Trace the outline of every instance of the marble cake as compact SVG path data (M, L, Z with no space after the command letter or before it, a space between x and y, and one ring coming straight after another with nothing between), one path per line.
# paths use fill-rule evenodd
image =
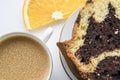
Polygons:
M66 55L74 64L79 72L79 75L85 80L120 80L120 0L92 0L88 2L87 2L86 6L81 10L75 23L74 26L73 32L72 39L67 41L62 42L58 42L57 44L62 53Z

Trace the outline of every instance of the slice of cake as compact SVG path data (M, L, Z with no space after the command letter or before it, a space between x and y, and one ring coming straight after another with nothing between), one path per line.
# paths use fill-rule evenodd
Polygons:
M83 79L88 80L120 80L120 0L91 0L93 1L89 1L86 5L80 12L74 26L72 39L68 41L60 42L57 43L57 44L61 51L65 56L66 54L68 58L72 60L76 67L79 72L79 75L82 76Z

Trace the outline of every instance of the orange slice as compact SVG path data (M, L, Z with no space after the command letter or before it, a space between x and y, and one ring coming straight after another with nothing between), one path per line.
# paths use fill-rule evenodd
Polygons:
M23 17L25 25L27 29L35 29L40 28L46 25L56 21L59 20L66 19L76 10L80 7L84 5L86 2L86 0L25 0L23 8Z

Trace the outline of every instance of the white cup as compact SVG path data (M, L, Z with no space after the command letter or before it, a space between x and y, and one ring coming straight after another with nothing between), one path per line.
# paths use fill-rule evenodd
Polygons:
M8 38L16 36L23 36L28 37L36 41L41 45L42 45L42 46L45 50L46 51L48 56L49 56L50 64L50 68L49 75L45 77L49 77L46 79L49 80L51 75L53 66L53 62L52 59L51 54L45 43L46 42L44 42L40 39L28 33L18 32L12 32L14 33L9 33L1 37L0 38L0 42Z

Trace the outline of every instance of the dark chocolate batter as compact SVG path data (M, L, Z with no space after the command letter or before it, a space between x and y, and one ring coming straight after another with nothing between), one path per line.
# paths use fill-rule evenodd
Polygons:
M109 13L110 14L106 15L106 17L104 21L100 23L96 22L96 21L93 17L92 15L89 19L89 25L87 31L87 33L84 38L85 38L84 45L78 49L75 55L77 56L80 55L81 57L81 62L86 63L84 64L89 64L90 60L90 58L91 56L96 57L100 55L102 53L106 51L112 51L116 49L120 49L120 21L115 15L115 9L110 3L108 7L109 11ZM78 21L80 17L79 17L76 22L78 22Z
M103 60L99 62L99 64L97 66L96 71L95 69L94 73L90 73L89 72L88 77L92 79L90 80L120 80L120 57L115 56L113 57L107 57Z

